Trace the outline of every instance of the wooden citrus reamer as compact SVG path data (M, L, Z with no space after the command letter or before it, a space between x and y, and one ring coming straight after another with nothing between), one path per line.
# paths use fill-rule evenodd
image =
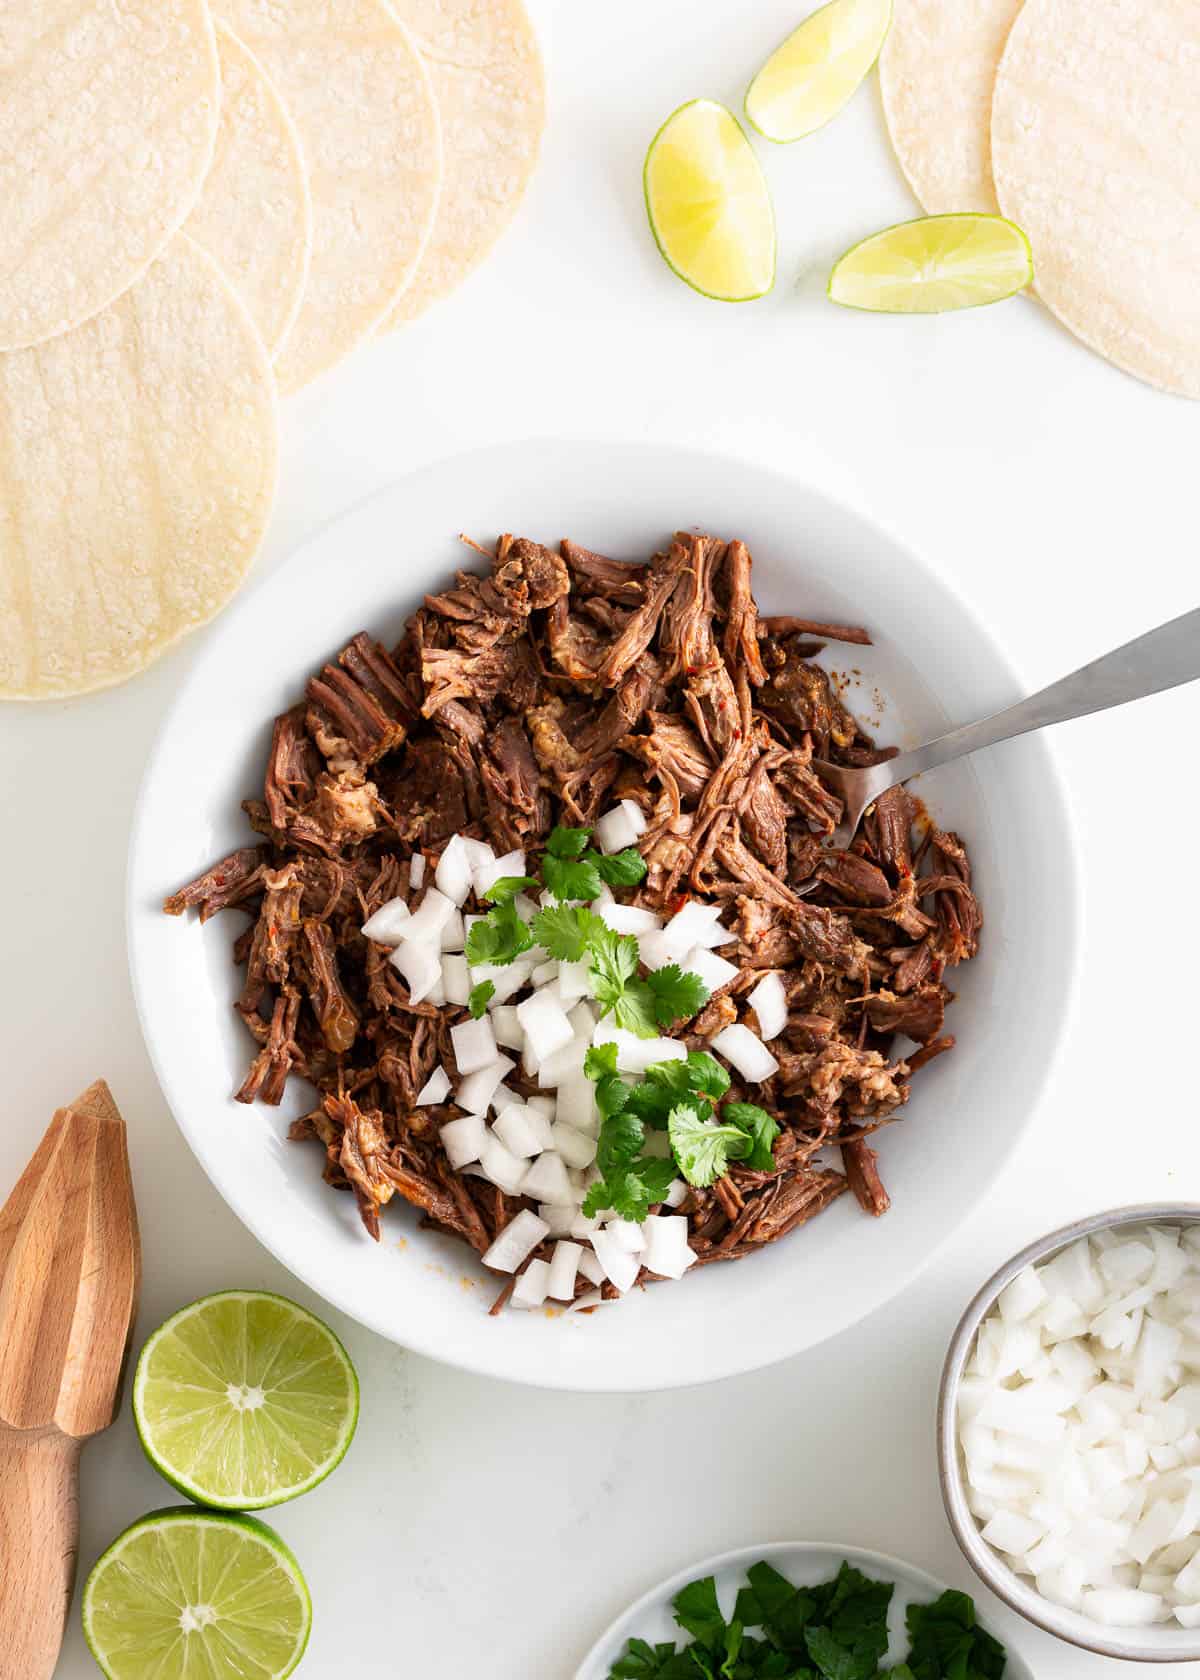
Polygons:
M58 1111L33 1158L0 1213L0 1675L16 1680L50 1680L59 1652L72 1593L78 1537L77 1471L82 1443L114 1422L140 1283L140 1246L123 1120L104 1081L97 1081L71 1105Z

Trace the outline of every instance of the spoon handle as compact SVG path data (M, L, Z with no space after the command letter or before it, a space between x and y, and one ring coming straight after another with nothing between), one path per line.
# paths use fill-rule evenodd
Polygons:
M78 1538L78 1477L79 1443L51 1429L40 1433L7 1431L0 1426L0 1674L28 1680L51 1680L58 1658L73 1589Z
M1097 659L1032 696L980 722L962 727L885 764L889 783L899 782L983 748L1040 728L1106 710L1200 678L1200 609L1195 609Z

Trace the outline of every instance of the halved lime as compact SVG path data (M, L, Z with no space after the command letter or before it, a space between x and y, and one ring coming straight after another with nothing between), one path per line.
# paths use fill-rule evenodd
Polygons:
M746 115L755 128L769 140L786 144L805 137L825 125L845 106L878 59L892 19L892 0L833 0L810 16L777 48L752 80L745 99Z
M312 1622L309 1591L294 1556L274 1530L252 1517L182 1507L155 1512L129 1526L99 1559L86 1582L82 1606L83 1630L95 1659L109 1680L282 1680L294 1670L305 1650Z
M358 1411L358 1382L353 1366L340 1341L322 1321L294 1302L266 1292L228 1291L203 1298L169 1318L146 1342L138 1362L133 1389L134 1416L145 1452L156 1469L181 1492L200 1503L228 1510L259 1509L293 1498L321 1482L342 1459L354 1434Z
M664 257L675 273L701 294L723 301L745 301L765 295L774 283L776 251L774 215L766 181L748 140L731 112L717 102L699 98L678 108L663 124L648 148L644 169L644 191L651 229Z
M1033 253L1026 234L1015 224L997 215L962 213L926 217L889 228L852 247L835 265L829 283L829 296L834 302L858 309L902 313L933 313L985 305L1007 298L1033 282Z

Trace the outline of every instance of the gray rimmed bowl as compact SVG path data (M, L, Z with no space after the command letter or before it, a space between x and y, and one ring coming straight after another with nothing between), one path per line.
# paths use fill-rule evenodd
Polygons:
M1097 1231L1128 1225L1167 1224L1200 1225L1200 1203L1152 1203L1112 1209L1079 1220L1032 1242L999 1268L979 1290L960 1319L947 1353L940 1386L937 1421L939 1478L946 1513L957 1543L980 1579L1011 1608L1043 1629L1076 1646L1108 1657L1145 1662L1200 1661L1200 1629L1163 1626L1112 1629L1044 1598L1026 1578L1016 1574L984 1539L967 1502L957 1436L957 1409L960 1383L980 1325L994 1306L1000 1293L1027 1266L1044 1262L1074 1242Z

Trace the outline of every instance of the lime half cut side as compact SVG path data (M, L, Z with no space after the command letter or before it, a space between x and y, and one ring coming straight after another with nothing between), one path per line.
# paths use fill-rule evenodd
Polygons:
M858 309L897 313L937 313L995 303L1031 285L1034 275L1032 251L1027 236L1017 225L998 215L965 213L926 217L883 230L851 248L833 267L828 292L833 302Z
M777 48L752 80L745 99L746 116L763 137L778 143L792 143L820 129L842 110L864 80L880 56L892 19L892 0L833 0L810 16Z
M746 136L731 111L716 102L700 98L680 107L663 124L648 148L644 169L645 200L651 228L664 258L677 275L706 296L723 301L746 301L765 295L774 283L776 255L774 214L765 178Z
M99 1559L85 1585L82 1609L84 1635L100 1668L110 1680L281 1680L292 1673L304 1652L312 1622L309 1593L296 1559L275 1532L254 1518L185 1507L153 1513L130 1526Z
M200 1503L229 1510L260 1509L298 1496L322 1481L342 1459L353 1436L358 1414L358 1385L353 1366L339 1340L323 1322L291 1300L264 1292L230 1291L205 1297L171 1317L148 1340L139 1359L133 1387L134 1416L145 1452L156 1469L181 1492Z

